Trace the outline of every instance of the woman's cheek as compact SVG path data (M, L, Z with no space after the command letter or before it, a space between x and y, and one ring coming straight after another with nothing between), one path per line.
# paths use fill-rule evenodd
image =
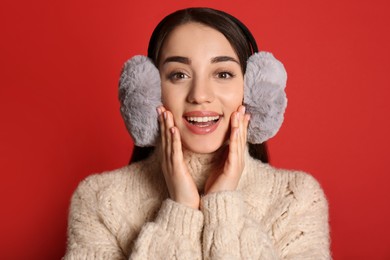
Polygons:
M184 110L183 104L184 104L183 100L185 99L185 95L181 89L176 86L170 85L162 85L162 103L166 109L172 113L175 125L177 124L183 113L183 108Z
M242 104L243 100L243 86L238 88L235 86L236 87L232 88L229 90L222 91L220 94L221 99L227 108L228 108L233 111L232 112L236 111L238 107Z
M174 89L167 84L162 84L161 94L162 96L162 102L165 108L169 110L168 108L171 106L172 102L171 100L174 95L175 97Z

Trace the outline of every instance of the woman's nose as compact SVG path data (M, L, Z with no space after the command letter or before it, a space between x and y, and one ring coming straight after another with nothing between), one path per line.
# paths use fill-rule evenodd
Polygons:
M187 99L189 103L198 104L205 103L209 103L213 101L214 99L214 92L212 86L212 84L206 80L196 79L194 79L191 84L191 86Z

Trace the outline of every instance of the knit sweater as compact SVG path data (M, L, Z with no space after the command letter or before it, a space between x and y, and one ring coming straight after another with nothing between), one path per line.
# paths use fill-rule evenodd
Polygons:
M169 197L161 169L160 149L156 149L148 159L113 171L90 176L80 183L72 198L68 223L68 246L64 260L77 259L257 259L330 259L329 242L328 211L327 202L319 183L311 176L302 172L277 169L251 157L247 151L245 159L245 166L237 190L213 193L201 197L200 210L191 208L173 201ZM201 193L207 178L222 154L217 153L204 155L185 152L185 160L197 186Z

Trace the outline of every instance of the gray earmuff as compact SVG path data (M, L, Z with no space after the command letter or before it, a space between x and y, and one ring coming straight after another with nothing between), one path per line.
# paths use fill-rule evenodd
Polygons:
M262 143L275 135L279 130L284 119L284 114L287 104L287 100L285 90L287 78L287 74L283 64L279 61L269 52L257 52L248 58L246 71L244 77L244 104L247 112L251 115L251 119L248 128L247 142L254 144Z
M134 140L135 145L142 147L155 146L159 136L159 128L156 109L161 105L161 84L159 71L148 57L138 55L130 59L124 64L119 81L119 90L120 110L128 131Z
M279 129L284 119L284 113L287 103L286 94L284 90L286 85L287 75L283 65L271 53L263 52L253 54L248 60L247 65L246 72L244 76L244 103L247 112L251 114L251 120L249 124L247 137L249 143L256 144L264 142L275 135ZM159 137L159 129L156 108L161 105L161 87L160 76L158 70L150 59L144 56L134 56L125 63L120 77L119 86L119 98L121 106L120 110L126 126L134 141L135 145L143 147L151 146L155 146Z

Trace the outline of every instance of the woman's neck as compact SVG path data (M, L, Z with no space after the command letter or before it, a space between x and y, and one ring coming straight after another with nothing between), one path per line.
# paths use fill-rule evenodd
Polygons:
M210 174L216 171L221 171L224 165L226 158L228 150L228 145L224 145L216 151L212 153L199 154L183 148L183 152L184 160L190 173L193 178L195 183L197 186L198 190L202 192L204 188L206 181Z

